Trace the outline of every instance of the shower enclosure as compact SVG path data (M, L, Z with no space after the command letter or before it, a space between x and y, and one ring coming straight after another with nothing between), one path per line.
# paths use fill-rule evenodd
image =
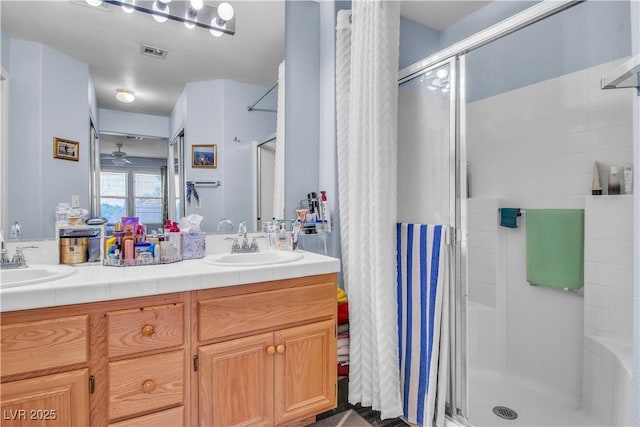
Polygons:
M634 89L600 90L600 79L631 56L629 2L587 2L541 3L401 71L399 91L398 209L399 221L448 224L456 228L456 273L452 311L448 410L452 416L478 426L515 425L557 426L628 425L630 413L630 374L632 334L632 195L591 196L594 161L598 161L605 195L608 170L632 161ZM584 245L584 287L576 292L530 286L526 280L525 232L526 214L518 218L518 229L499 227L499 211L503 206L527 209L583 209L585 214Z

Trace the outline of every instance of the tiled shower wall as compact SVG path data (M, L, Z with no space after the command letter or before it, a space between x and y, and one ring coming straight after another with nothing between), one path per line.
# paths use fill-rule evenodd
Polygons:
M470 364L474 367L474 357L481 363L503 354L505 372L523 377L555 390L570 403L579 404L582 391L582 346L584 329L625 335L631 326L629 307L618 288L631 289L630 272L610 275L605 273L620 261L610 259L607 247L620 254L618 233L631 234L631 224L606 227L607 215L585 216L606 229L587 235L585 254L585 295L529 286L526 280L524 217L519 219L520 229L508 229L498 226L498 207L545 208L584 208L588 211L623 201L625 196L605 196L598 199L590 196L594 161L600 162L601 181L606 194L606 175L611 164L621 166L632 159L632 90L600 90L600 77L620 63L621 59L467 104L467 152L471 199L467 201L469 230L468 291L470 303L481 307L470 321ZM593 295L588 294L594 289L607 297L596 302ZM622 208L620 215L631 215L631 209ZM615 216L608 221L618 221Z

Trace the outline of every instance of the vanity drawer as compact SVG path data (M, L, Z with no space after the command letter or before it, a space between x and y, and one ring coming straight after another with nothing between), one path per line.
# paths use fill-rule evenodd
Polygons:
M88 314L70 317L5 325L0 328L1 340L1 367L2 377L15 374L88 362Z
M138 308L107 313L108 347L108 354L110 358L182 345L184 341L184 307L182 303Z
M198 302L198 309L199 340L204 341L217 338L248 333L255 331L269 329L298 322L305 322L310 320L335 316L336 310L336 283L328 282L292 288L227 296L217 298L205 299Z
M124 360L109 363L109 419L114 420L184 403L184 386L185 354L183 350L178 350L170 352Z
M165 426L178 427L184 425L184 406L170 409L120 422L109 424L109 427L152 427Z

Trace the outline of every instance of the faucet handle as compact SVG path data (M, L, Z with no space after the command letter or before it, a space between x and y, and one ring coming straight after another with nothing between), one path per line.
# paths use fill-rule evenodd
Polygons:
M0 264L6 264L10 263L7 253L7 250L3 247L4 248L0 249Z
M23 248L17 247L11 261L12 264L16 264L17 267L27 267L26 260L25 260L23 252L22 253L22 249Z

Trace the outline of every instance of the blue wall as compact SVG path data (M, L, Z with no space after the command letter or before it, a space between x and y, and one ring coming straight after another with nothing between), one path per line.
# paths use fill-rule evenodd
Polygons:
M181 97L184 101L176 105L172 119L176 123L180 122L180 116L184 113L185 144L184 148L185 174L186 180L201 181L222 180L222 187L205 186L198 188L202 209L196 210L194 204L186 209L186 215L196 213L204 217L201 227L202 231L215 232L219 220L225 217L230 218L236 225L242 220L253 223L252 194L253 177L251 151L252 142L263 138L275 132L276 122L276 113L258 111L248 112L247 107L253 103L269 89L265 87L226 80L207 81L187 83L185 91ZM192 145L217 144L218 167L214 169L191 168ZM259 108L276 108L266 100L260 103ZM240 141L235 143L234 137Z
M2 27L0 27L0 64L8 74L10 71L10 43L11 39Z
M507 1L494 1L479 9L473 13L449 26L441 32L439 43L441 49L449 46L514 15L538 3L537 1L515 1L509 0Z
M285 140L285 215L289 218L293 218L300 199L305 199L308 192L317 190L319 185L319 158L320 54L320 22L319 3L307 0L302 1L286 1L285 6L285 76L286 86L285 101L286 105Z
M441 32L430 27L415 22L401 16L400 23L400 41L399 64L399 68L402 69L414 63L419 61L440 50L439 40Z
M467 102L471 102L511 90L543 81L627 56L631 54L631 35L629 2L611 1L586 1L535 24L471 52L467 56Z
M470 102L631 55L630 1L605 1L587 0L542 21L471 52L467 56L467 101ZM534 1L495 1L439 32L405 19L401 19L401 38L400 51L401 69L518 13L538 3Z
M54 236L54 211L58 202L71 202L71 195L80 195L81 206L89 207L89 113L90 109L88 96L89 78L89 69L86 64L38 43L12 39L10 48L11 82L9 86L8 133L8 156L10 160L7 173L10 178L7 202L7 220L22 222L24 238L30 239ZM70 161L53 158L53 137L68 139L79 142L79 161Z
M165 138L169 138L169 117L127 112L107 109L99 109L99 119L100 121L99 132L106 132Z

